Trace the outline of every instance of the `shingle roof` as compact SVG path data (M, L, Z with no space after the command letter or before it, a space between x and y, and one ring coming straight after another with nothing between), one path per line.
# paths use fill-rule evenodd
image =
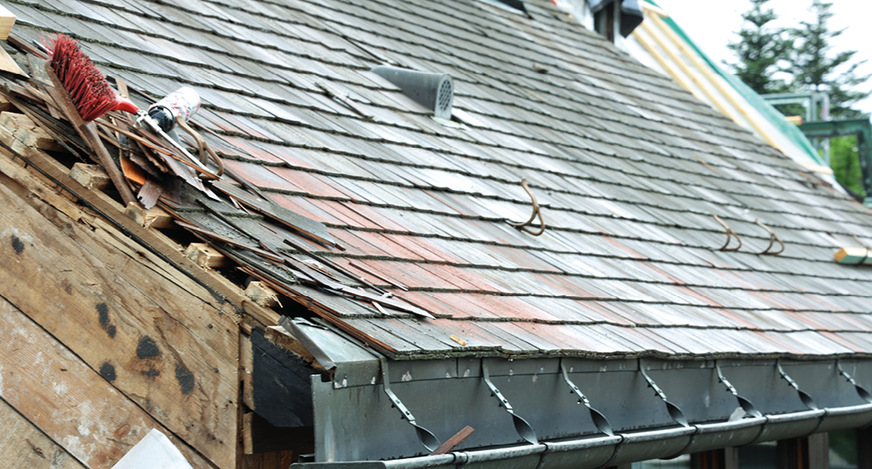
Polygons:
M204 102L195 120L213 132L206 135L230 168L266 193L279 206L323 223L343 250L306 241L274 223L217 201L211 206L272 248L301 261L289 272L252 253L222 245L225 251L340 328L397 358L482 354L521 356L630 356L821 355L866 353L872 344L868 269L836 265L832 256L840 246L872 243L872 221L868 209L825 187L784 156L561 13L544 0L526 2L531 19L473 0L272 1L12 0L7 5L18 17L15 33L28 40L63 31L79 40L104 72L157 99L183 84L196 88ZM455 114L463 128L439 124L427 111L368 69L383 63L452 75L455 83ZM435 316L429 320L391 308L379 310L367 299L324 288L331 280L354 284L343 276L312 281L312 258L300 251L302 247ZM171 206L185 220L254 246L253 240L189 199ZM548 228L540 238L519 231L505 222L528 219L532 206L519 181L524 177L539 201ZM711 214L718 214L744 241L739 252L717 252L728 236ZM780 256L760 255L770 235L754 222L758 218L787 245ZM324 94L319 82L348 95L369 117Z

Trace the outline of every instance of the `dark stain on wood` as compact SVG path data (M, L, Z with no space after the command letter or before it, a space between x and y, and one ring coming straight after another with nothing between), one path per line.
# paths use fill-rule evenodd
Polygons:
M24 243L16 236L12 235L11 239L11 243L13 248L18 255L19 255L24 251L25 247Z
M254 329L251 335L253 350L253 360L252 383L255 412L275 427L294 428L307 428L313 426L313 411L311 397L311 375L315 373L303 360L287 350L276 346L265 339L263 329Z
M193 391L195 384L194 376L185 366L181 364L177 364L175 370L175 376L180 386L182 393L186 395L191 393Z
M108 381L112 382L117 378L115 368L112 364L108 362L104 362L101 366L99 371L101 376Z
M141 375L153 380L161 374L160 369L162 362L160 359L162 354L156 342L149 336L143 336L139 341L136 350L137 359L133 365L134 370L138 370Z
M96 307L98 314L98 318L101 328L106 331L110 338L114 338L116 334L116 327L110 323L108 304L104 303L99 303Z
M143 359L154 359L160 356L161 352L156 343L150 336L145 336L140 339L136 351L138 358Z

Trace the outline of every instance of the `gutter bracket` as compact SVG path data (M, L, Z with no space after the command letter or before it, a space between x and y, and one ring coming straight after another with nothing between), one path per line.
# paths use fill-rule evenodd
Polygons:
M535 445L539 444L538 440L534 431L527 421L515 413L512 406L490 379L488 368L486 363L486 359L481 359L482 378L485 383L491 392L491 396L497 398L500 406L504 407L507 413L512 417L514 426L516 431L521 438L531 444Z
M819 410L819 408L810 395L801 390L798 385L782 368L780 358L776 363L777 370L782 378L787 382L789 386L796 390L802 403L810 410Z
M718 381L726 386L727 391L731 393L737 400L741 408L745 411L746 415L750 415L753 417L764 417L755 407L752 402L738 394L737 390L723 374L718 361L715 361L715 367L718 377Z
M598 430L602 433L608 436L615 436L611 426L606 417L592 406L588 398L584 395L573 381L569 377L569 375L563 359L561 359L559 364L564 380L570 388L570 393L576 395L579 400L578 402L584 405L589 410L592 421Z
M392 403L392 407L396 407L401 412L401 418L407 420L415 429L417 435L421 443L428 451L433 452L440 446L440 442L434 434L425 428L417 424L414 416L391 389L389 384L390 380L387 359L380 356L381 372L383 381L384 391Z
M840 375L845 378L848 382L854 386L859 396L863 400L868 403L872 403L872 395L864 388L858 384L854 378L845 371L842 368L839 360L837 358L836 363L837 369Z
M648 386L653 389L657 397L658 397L663 401L672 420L678 424L685 427L690 427L689 423L680 408L676 405L668 400L666 395L662 390L646 372L641 358L638 363L640 372L647 382Z

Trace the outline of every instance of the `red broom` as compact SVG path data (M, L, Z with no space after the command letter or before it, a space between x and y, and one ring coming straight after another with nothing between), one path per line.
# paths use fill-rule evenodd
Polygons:
M123 199L125 205L136 202L136 198L111 156L103 145L93 120L111 110L122 110L133 113L138 112L138 107L128 99L120 96L108 85L104 76L80 49L77 43L66 35L58 34L51 44L51 61L45 63L46 72L55 86L47 88L48 93L54 98L55 102L68 118L75 129L96 155Z
M131 101L121 96L110 87L104 76L85 53L83 53L75 40L63 34L58 34L51 44L51 67L63 85L80 115L84 121L89 122L112 110L119 110L135 113L140 109Z

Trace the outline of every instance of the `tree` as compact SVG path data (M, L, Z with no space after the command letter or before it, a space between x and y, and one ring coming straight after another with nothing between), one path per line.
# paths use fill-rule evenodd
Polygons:
M830 140L830 166L833 170L834 176L841 185L862 200L867 196L862 181L862 174L858 158L858 152L856 136L834 138Z
M787 58L792 45L785 28L772 28L770 23L778 18L773 10L765 6L771 0L751 0L752 8L741 15L744 20L742 29L738 33L740 39L736 42L729 42L728 47L738 56L739 62L732 65L734 74L755 91L759 94L763 94L783 92L787 90L787 86L784 80L775 79L774 75L780 70L780 62Z
M794 42L789 58L790 66L789 70L794 78L790 86L796 91L814 91L827 93L830 100L830 108L832 117L855 117L861 113L851 108L853 104L869 95L869 91L857 91L856 87L864 83L870 76L857 76L857 69L864 61L853 61L857 51L852 50L834 53L830 44L832 39L842 34L843 30L831 31L827 23L833 15L830 11L832 3L819 0L813 0L811 9L816 19L812 22L802 21L799 27L790 29L790 35Z

